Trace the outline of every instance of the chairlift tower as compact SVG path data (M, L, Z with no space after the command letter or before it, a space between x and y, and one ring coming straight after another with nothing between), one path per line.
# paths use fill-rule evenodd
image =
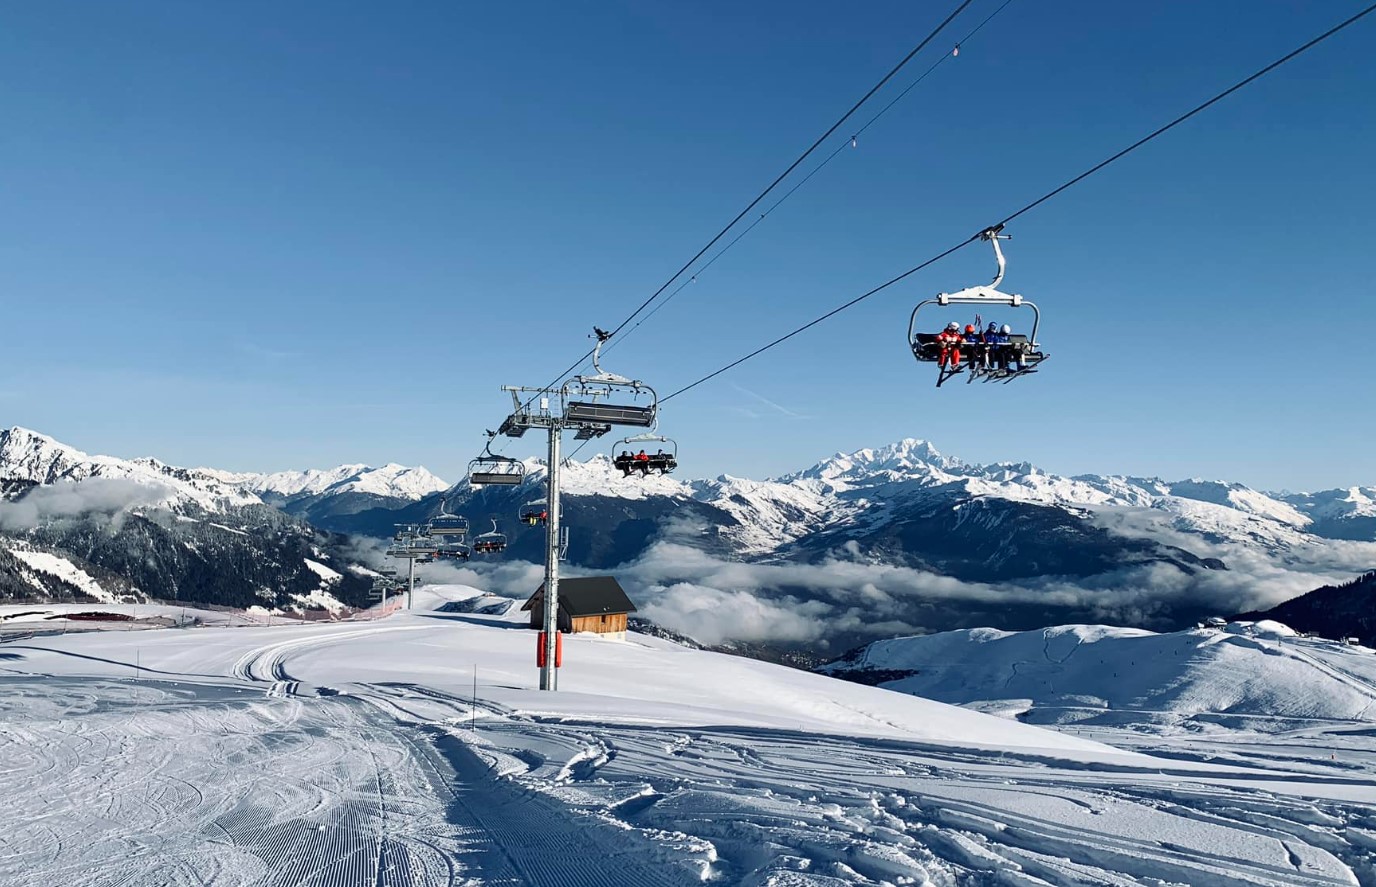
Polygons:
M408 572L405 608L409 610L412 606L412 598L415 585L415 564L418 559L433 559L438 546L430 540L420 524L396 524L397 530L392 540L393 544L386 552L386 556L406 560L408 567Z
M657 417L658 399L653 389L641 382L604 371L600 366L600 348L611 336L595 329L597 343L593 353L594 374L576 376L559 388L532 388L520 386L502 386L512 396L513 410L498 429L497 433L517 439L533 428L545 429L548 439L547 472L547 493L548 519L546 527L544 596L542 618L544 644L540 661L540 690L557 691L558 599L559 563L567 549L567 534L562 531L559 475L561 467L560 452L562 433L572 430L578 440L597 438L609 432L613 425L627 425L644 428L653 428ZM611 403L612 398L618 391L648 396L648 405Z

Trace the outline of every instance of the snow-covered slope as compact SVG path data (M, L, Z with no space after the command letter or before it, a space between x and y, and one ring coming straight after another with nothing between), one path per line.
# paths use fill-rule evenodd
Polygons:
M1318 639L1301 638L1279 622L1246 623L1161 634L1141 630L1095 625L1073 625L1021 632L975 629L878 641L821 670L931 699L1011 713L1038 723L1157 723L1245 721L1254 729L1290 729L1298 719L1376 721L1376 656L1369 650Z
M175 883L485 884L818 887L906 885L1208 885L1212 887L1333 887L1363 883L1376 858L1370 728L1330 721L1302 733L1247 743L1244 731L1227 732L1230 757L1133 754L1080 738L896 693L635 635L626 641L568 635L557 693L535 691L534 635L502 616L398 612L371 624L104 632L20 641L0 695L8 730L0 731L1 823L9 851L0 858L0 880L44 887L69 884L74 869L90 882ZM476 590L453 587L422 590L415 601L428 609Z

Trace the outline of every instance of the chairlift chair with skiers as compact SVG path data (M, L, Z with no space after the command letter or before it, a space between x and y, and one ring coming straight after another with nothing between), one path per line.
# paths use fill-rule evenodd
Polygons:
M496 519L492 519L492 531L481 534L475 537L472 547L472 551L479 554L500 553L507 547L507 537L498 531L498 524Z
M998 241L1011 238L1003 233L1001 224L981 232L980 238L991 243L999 268L991 284L976 286L922 301L913 309L908 330L908 344L918 362L938 363L937 388L959 373L968 370L967 382L1011 381L1036 372L1039 366L1049 355L1041 351L1037 338L1041 313L1034 303L1017 294L1005 293L997 289L1005 275L1006 261ZM917 316L923 308L932 305L942 306L959 305L994 306L1032 309L1032 325L1028 335L1014 334L1006 325L998 334L1001 340L994 344L943 338L960 332L959 324L950 322L943 333L918 332ZM960 362L961 357L968 357L964 367ZM985 330L980 329L975 332L984 336Z
M623 471L623 476L629 477L633 472L638 471L645 477L653 470L665 475L678 468L676 440L649 432L624 438L618 442L614 450L613 463L615 467ZM641 456L647 442L658 444L655 453L645 453Z
M524 503L519 510L518 519L523 523L529 526L547 526L549 517L548 502L544 499Z
M470 547L465 544L457 542L445 542L438 545L434 554L435 558L443 560L445 559L463 561L469 561L471 554Z

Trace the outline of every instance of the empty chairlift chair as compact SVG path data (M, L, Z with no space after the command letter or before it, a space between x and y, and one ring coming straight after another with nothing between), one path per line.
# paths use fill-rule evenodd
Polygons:
M524 479L524 465L520 460L490 453L490 445L495 433L489 431L488 439L483 452L469 463L469 483L474 486L495 485L519 485Z
M614 425L651 428L656 424L658 399L653 389L645 383L603 370L600 365L600 350L611 335L594 327L597 341L592 358L596 374L575 376L565 388L564 416L566 420L578 427L575 436L585 439L605 433Z
M455 537L462 538L469 533L469 522L465 517L451 514L447 511L446 500L441 500L440 514L433 517L425 525L424 534L431 537Z

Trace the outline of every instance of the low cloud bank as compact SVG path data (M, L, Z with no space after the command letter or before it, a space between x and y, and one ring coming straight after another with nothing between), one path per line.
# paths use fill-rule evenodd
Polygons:
M968 582L916 569L838 559L818 564L759 564L725 561L680 542L658 542L633 561L610 570L627 588L643 616L706 644L755 643L837 649L864 640L942 630L967 625L1023 626L1088 621L1168 630L1204 612L1221 615L1269 607L1325 584L1345 580L1376 564L1376 543L1337 543L1301 547L1269 554L1240 546L1213 546L1210 554L1226 561L1230 569L1188 572L1168 563L1137 565L1085 578L1048 577L1018 582ZM541 565L507 561L444 568L442 581L460 582L513 598L527 598L544 579ZM570 569L568 576L589 572Z
M107 515L113 519L133 508L158 504L176 494L168 485L144 483L122 478L89 478L78 482L63 482L35 487L16 501L0 501L0 529L15 531L30 530L50 521L96 515Z

